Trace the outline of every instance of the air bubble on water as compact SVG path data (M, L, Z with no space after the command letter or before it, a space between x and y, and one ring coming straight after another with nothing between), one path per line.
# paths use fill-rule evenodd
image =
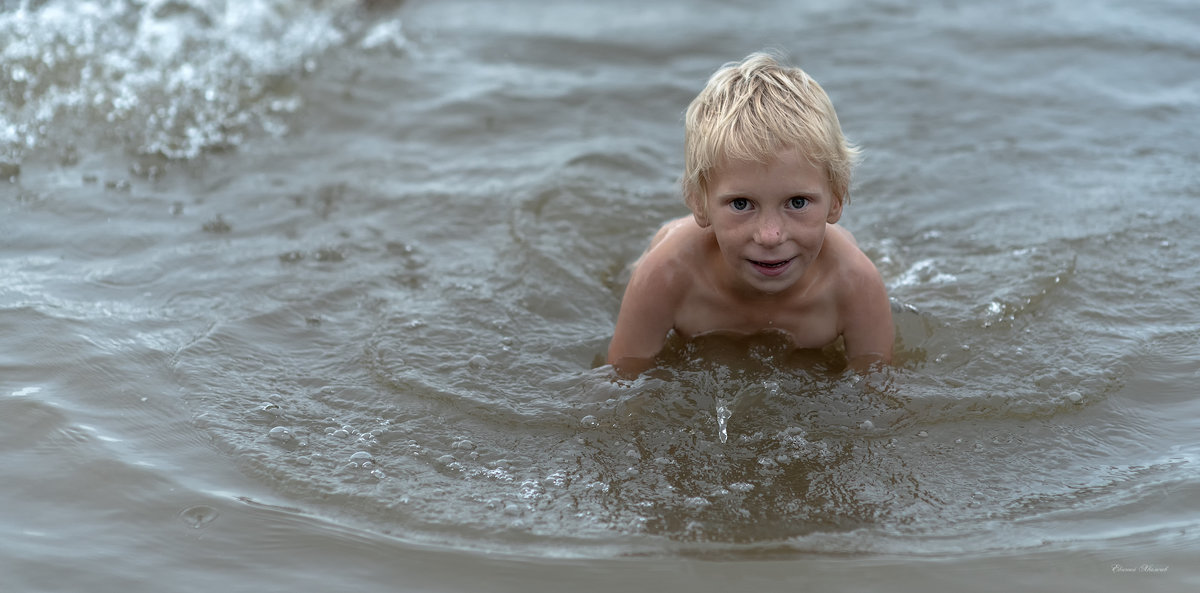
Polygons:
M588 414L581 418L580 422L582 426L589 428L595 428L599 426L599 422L596 416Z
M451 446L455 449L464 450L473 450L477 447L472 441L465 439L454 442Z
M280 442L289 442L293 440L294 436L288 428L281 426L277 426L270 429L268 436L269 438Z
M710 501L702 497L697 496L695 497L690 497L685 500L685 504L695 508L699 508L707 506L711 504Z
M296 457L295 461L298 465L305 466L309 466L312 462L311 458L306 456Z
M561 470L557 470L546 477L543 481L544 484L548 484L557 487L563 487L566 483L567 475Z
M519 495L521 498L528 499L535 498L541 496L545 491L543 486L537 481L532 479L528 479L521 482Z
M871 420L865 420L859 426L864 430L873 430L875 427Z
M751 492L755 487L755 485L747 482L736 482L729 485L728 488L731 490L743 493Z
M276 417L282 416L284 413L283 409L277 404L273 403L265 403L260 407L260 411Z
M212 507L205 505L196 505L183 510L179 514L179 518L191 527L195 529L199 529L205 527L219 516L218 511Z
M1066 394L1067 399L1076 404L1081 403L1083 398L1082 394L1078 391L1073 390Z
M350 463L363 468L368 468L373 466L375 461L373 457L369 452L363 451L358 451L351 455L349 459Z
M379 469L374 469L370 474L378 479L384 479L387 475Z
M917 433L917 436L920 437L924 438L929 436L928 432L923 430Z
M480 354L476 354L468 360L468 364L473 370L478 370L488 365L489 361L486 357Z
M330 434L335 437L340 438L347 438L351 435L347 430L343 429L334 429Z

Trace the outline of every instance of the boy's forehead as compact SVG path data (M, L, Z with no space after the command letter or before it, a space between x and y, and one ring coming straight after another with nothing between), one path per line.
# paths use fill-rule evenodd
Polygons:
M768 168L775 165L804 170L813 169L824 173L826 169L825 164L802 147L783 146L762 154L747 155L733 155L726 153L716 160L710 170L710 177L714 177L724 172L741 171L756 168Z
M756 189L802 193L830 193L830 187L826 167L799 151L788 150L762 159L723 159L710 170L708 191L719 193L733 192L738 193Z

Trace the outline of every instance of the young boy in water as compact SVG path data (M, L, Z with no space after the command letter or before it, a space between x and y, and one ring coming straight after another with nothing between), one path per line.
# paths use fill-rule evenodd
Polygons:
M727 65L717 71L687 109L685 121L685 173L682 181L684 198L693 215L665 223L657 232L646 252L637 261L622 302L607 358L621 376L634 376L650 367L672 330L685 339L712 333L746 335L768 331L782 332L797 349L822 348L842 338L848 364L856 370L891 361L894 336L890 305L881 276L849 232L836 224L849 197L850 171L859 152L844 137L833 106L822 88L801 69L786 67L767 54L753 54L740 63Z

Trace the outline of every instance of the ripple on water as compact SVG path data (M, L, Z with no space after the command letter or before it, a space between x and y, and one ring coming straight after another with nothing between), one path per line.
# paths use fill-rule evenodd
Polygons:
M206 527L218 518L220 514L215 508L205 505L197 505L186 508L179 513L179 519L192 528L197 529L201 529Z

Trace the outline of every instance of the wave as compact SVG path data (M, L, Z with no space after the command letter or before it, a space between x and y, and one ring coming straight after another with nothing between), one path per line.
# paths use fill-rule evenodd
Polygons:
M122 145L135 154L187 160L208 152L237 147L248 138L261 135L282 136L290 130L290 118L304 106L302 80L317 69L322 52L354 40L365 48L404 44L398 20L386 19L372 29L360 14L365 9L356 2L286 2L279 0L175 0L84 2L62 1L22 2L14 9L0 12L0 38L7 40L0 54L0 112L0 160L11 177L29 152L45 148L67 165L80 159L79 137L94 138L97 143Z

